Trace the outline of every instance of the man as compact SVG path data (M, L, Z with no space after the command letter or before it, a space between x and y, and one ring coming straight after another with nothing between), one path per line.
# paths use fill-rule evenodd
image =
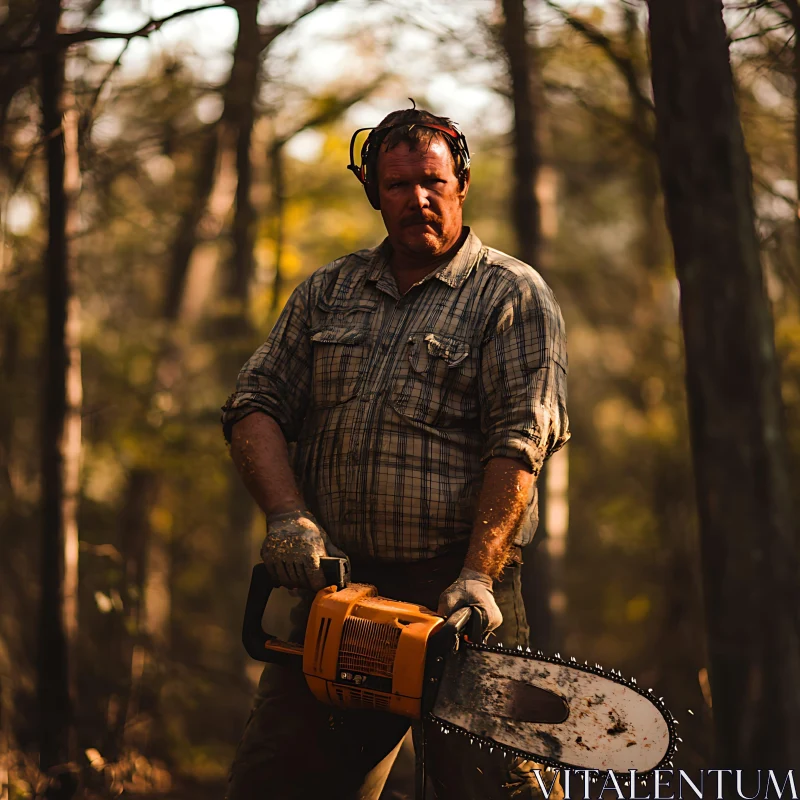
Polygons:
M450 120L414 108L389 114L369 136L362 152L362 166L349 166L364 184L370 203L381 212L388 236L377 248L347 255L318 270L295 290L267 341L241 370L236 390L223 408L223 424L236 466L268 520L261 555L276 582L303 590L303 602L296 612L294 638L301 642L310 598L324 583L318 559L326 554L350 557L353 580L375 584L383 596L420 603L447 615L465 605L481 606L499 643L527 646L529 633L520 592L520 548L531 541L536 524L535 481L545 459L569 438L566 408L566 345L562 317L551 291L533 268L486 246L462 222L462 208L469 186L469 152L464 138ZM378 798L409 721L377 712L337 712L315 701L298 672L268 665L232 769L228 798ZM438 730L425 730L427 767L437 798L541 797L531 763L472 749L465 737L443 736ZM287 442L296 442L291 461Z

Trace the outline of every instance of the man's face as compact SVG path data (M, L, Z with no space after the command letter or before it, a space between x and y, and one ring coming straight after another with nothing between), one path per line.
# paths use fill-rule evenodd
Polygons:
M390 150L381 150L378 159L378 185L382 215L389 239L394 249L409 257L416 257L425 262L446 253L460 238L462 227L462 205L468 189L468 180L462 190L454 172L454 160L447 144L436 136L427 148L411 150L408 143L401 142Z

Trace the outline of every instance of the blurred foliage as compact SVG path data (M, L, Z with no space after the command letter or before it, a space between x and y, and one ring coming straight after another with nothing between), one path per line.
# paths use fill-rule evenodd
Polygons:
M371 35L329 35L348 51L348 74L313 90L289 68L295 56L266 57L251 154L254 174L255 262L242 341L225 338L220 322L230 310L220 284L231 249L230 164L219 163L214 193L219 223L200 228L178 321L170 323L162 315L171 239L192 196L204 139L218 124L219 91L194 70L181 45L154 55L140 75L118 71L95 97L111 64L85 45L70 51L71 90L81 117L80 235L75 240L82 319L83 409L78 736L81 751L103 790L166 792L170 773L185 781L221 781L243 725L257 672L245 664L238 636L246 567L230 551L256 554L261 525L254 514L251 530L231 531L232 473L217 420L241 364L230 353L255 350L272 326L277 225L269 157L276 139L285 140L281 305L298 281L338 255L379 242L384 229L345 167L353 122L403 104L411 91L422 106L426 86L388 70L369 101L343 108L301 134L306 121L359 88L353 84L393 61L383 49L386 30ZM564 652L630 672L664 696L683 723L680 768L710 766L710 718L699 678L706 662L676 283L649 141L651 120L636 118L626 84L607 54L544 10L539 31L545 111L547 165L554 177L557 227L549 244L545 275L560 301L567 324L570 362L570 528L564 570ZM45 174L38 140L36 87L24 56L18 84L1 117L2 251L0 255L0 469L0 730L19 755L12 797L30 796L35 714L34 677L38 549L38 427L43 334L42 265ZM800 268L796 200L793 81L786 65L787 29L773 27L768 7L738 19L736 31L754 34L734 47L734 64L751 158L770 292L773 300L796 485L800 485ZM421 8L411 1L386 14L385 24L434 34L448 46L428 50L429 70L459 75L482 58L493 67L483 89L506 103L491 3L465 4L470 36L448 37L448 4ZM509 214L510 139L488 123L467 131L475 159L466 218L486 244L514 253ZM608 2L586 17L638 65L643 91L648 91L643 18L633 39L624 24L624 3ZM124 525L138 511L148 535L147 580L137 582L125 569ZM155 477L149 495L135 496L135 478L144 471ZM287 33L299 52L325 33ZM178 348L177 380L163 377L169 348ZM341 14L352 23L361 6L341 0ZM115 730L125 708L124 731Z

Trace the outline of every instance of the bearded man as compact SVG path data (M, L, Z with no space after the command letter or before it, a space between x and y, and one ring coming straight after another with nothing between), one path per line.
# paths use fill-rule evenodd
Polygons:
M349 557L354 580L376 585L381 595L426 606L445 616L468 604L484 609L488 629L506 646L528 646L529 633L520 588L521 548L531 542L537 521L536 479L546 458L569 439L566 405L566 341L561 313L551 291L534 268L483 244L461 219L470 179L467 142L452 121L415 108L391 113L368 136L359 166L350 164L384 222L388 236L378 247L349 254L317 270L294 290L269 337L241 370L235 392L223 408L223 424L233 459L247 487L266 516L267 533L260 553L275 583L301 590L302 600L294 614L294 641L302 641L310 601L324 582L318 559L326 555ZM405 719L374 711L336 711L316 701L299 672L268 664L231 771L228 800L275 798L377 798L410 723ZM438 800L542 797L532 763L470 748L466 737L447 736L425 729L427 769Z

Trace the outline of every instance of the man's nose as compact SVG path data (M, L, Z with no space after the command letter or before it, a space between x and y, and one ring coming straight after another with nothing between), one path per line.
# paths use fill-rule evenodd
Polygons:
M424 186L418 184L413 187L412 200L414 207L425 208L430 206L428 191Z

